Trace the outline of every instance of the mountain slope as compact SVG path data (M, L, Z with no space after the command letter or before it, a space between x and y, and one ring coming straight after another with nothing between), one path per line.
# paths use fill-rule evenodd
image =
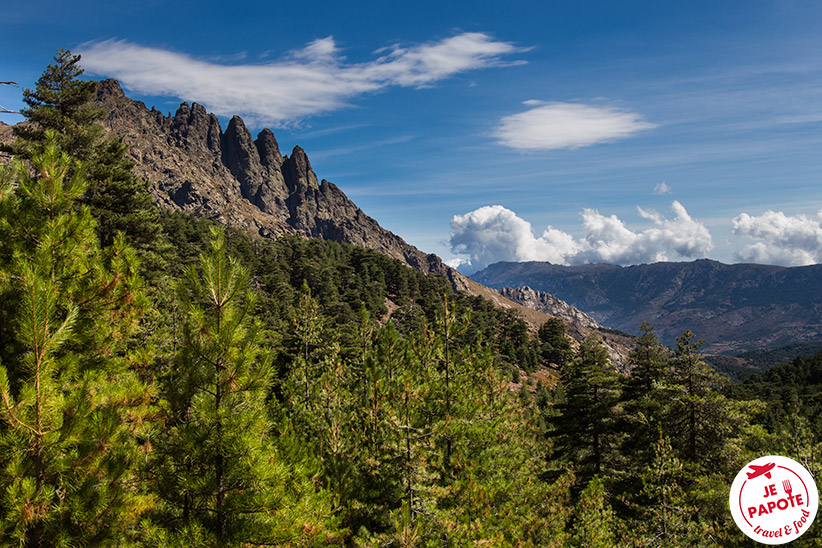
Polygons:
M204 107L196 103L182 103L174 116L167 116L125 96L117 80L104 80L99 84L97 102L110 114L104 124L110 133L124 139L136 164L135 172L151 181L151 191L157 203L166 208L189 212L241 228L254 235L269 237L288 234L345 242L376 250L398 259L419 270L444 275L459 289L464 289L463 277L443 263L436 255L426 254L380 226L375 220L365 214L334 184L317 178L306 154L300 147L295 147L290 155L282 155L273 133L266 128L254 140L240 117L233 117L224 132L215 115L207 113Z
M594 319L576 308L548 293L534 290L529 287L525 286L518 288L500 288L498 291L502 296L529 308L543 312L550 315L565 318L579 327L595 330L602 328Z
M706 340L705 350L716 353L766 348L791 343L822 339L822 265L792 268L749 264L726 265L707 259L684 263L660 263L627 267L604 265L559 266L548 263L497 263L471 276L477 281L494 288L528 286L548 292L582 310L604 325L635 334L643 320L650 322L663 342L670 343L687 328Z
M602 341L607 350L612 361L623 372L627 371L627 366L623 367L628 361L628 353L635 347L635 342L632 338L621 333L616 333L600 325L592 318L578 309L548 293L534 290L526 286L518 288L499 288L498 293L507 299L531 309L556 317L562 318L566 324L568 334L577 341L581 341L590 335L595 333Z

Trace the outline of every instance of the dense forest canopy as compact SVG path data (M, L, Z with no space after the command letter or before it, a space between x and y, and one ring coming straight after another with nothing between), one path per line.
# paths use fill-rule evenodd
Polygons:
M673 352L661 346L647 324L631 357L632 375L618 374L596 336L573 344L560 321L550 321L534 334L519 317L480 298L453 292L443 278L420 273L382 254L345 244L291 237L268 241L180 213L161 212L152 206L146 183L131 174L124 143L106 140L95 125L104 114L87 107L95 83L80 80L79 57L60 51L34 89L23 93L32 125L21 129L9 150L17 159L0 172L0 534L3 544L23 546L748 546L750 541L733 525L727 504L730 482L743 464L764 454L784 454L820 473L822 355L799 359L732 387L701 359L695 335L686 331ZM818 524L794 545L819 546Z

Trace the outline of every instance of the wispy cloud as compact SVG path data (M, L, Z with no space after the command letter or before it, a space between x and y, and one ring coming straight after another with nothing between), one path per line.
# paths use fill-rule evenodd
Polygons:
M692 218L679 201L674 201L671 207L675 217L669 219L654 211L638 208L641 216L653 222L653 226L640 231L631 230L617 215L606 216L593 209L583 209L582 214L584 236L578 239L561 230L548 226L541 236L536 236L530 223L500 205L486 206L463 215L457 215L452 218L450 244L452 252L468 256L471 269L480 269L497 261L546 261L557 264L605 263L628 265L668 260L669 255L687 258L705 256L714 246L710 232L703 223Z
M327 149L320 149L311 153L311 158L315 160L320 159L343 155L350 155L360 152L373 150L380 147L389 146L406 143L414 140L416 138L412 135L402 135L391 138L383 139L377 142L370 142Z
M653 193L656 195L663 195L672 193L672 188L663 181L655 185Z
M640 131L655 128L657 125L644 121L640 114L609 107L601 107L575 103L545 102L531 100L523 103L534 108L502 118L495 131L495 135L501 144L522 151L543 151L568 148L572 149L629 137Z
M462 72L507 64L503 57L525 50L507 42L499 41L484 33L462 33L439 41L408 47L397 45L377 51L373 60L363 63L348 63L332 37L318 39L276 61L262 64L221 64L162 49L147 47L120 40L87 43L79 48L86 70L93 73L118 78L125 87L139 93L172 96L204 103L210 110L222 115L242 114L253 122L288 125L310 116L346 107L352 98L392 86L423 87Z
M296 139L310 139L324 137L331 135L348 132L353 130L362 129L372 125L368 123L357 123L338 126L324 127L321 129L315 129L309 125L306 126L302 132L292 134L292 137Z

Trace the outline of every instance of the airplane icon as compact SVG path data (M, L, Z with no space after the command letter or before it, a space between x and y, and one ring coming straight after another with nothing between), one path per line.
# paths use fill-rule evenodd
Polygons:
M775 463L769 463L761 466L753 465L749 465L753 470L753 472L747 472L748 479L753 479L760 476L764 474L766 478L771 479L771 470L775 467Z

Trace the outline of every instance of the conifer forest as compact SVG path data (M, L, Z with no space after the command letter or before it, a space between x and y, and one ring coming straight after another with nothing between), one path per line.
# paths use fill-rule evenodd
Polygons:
M61 50L33 89L24 91L26 122L15 127L15 140L5 147L0 175L0 545L24 547L470 547L752 546L734 524L727 505L730 482L744 464L761 455L780 454L797 460L817 476L822 470L822 355L803 357L732 383L701 358L699 336L685 331L673 349L661 345L646 323L629 360L630 374L619 373L596 335L579 343L569 338L562 320L550 320L535 332L514 312L453 290L443 277L418 272L378 252L340 243L287 236L267 240L187 214L162 210L153 205L147 182L134 175L125 142L106 138L99 123L107 114L92 104L96 82L82 79L78 57ZM798 547L822 546L819 523L793 544Z

